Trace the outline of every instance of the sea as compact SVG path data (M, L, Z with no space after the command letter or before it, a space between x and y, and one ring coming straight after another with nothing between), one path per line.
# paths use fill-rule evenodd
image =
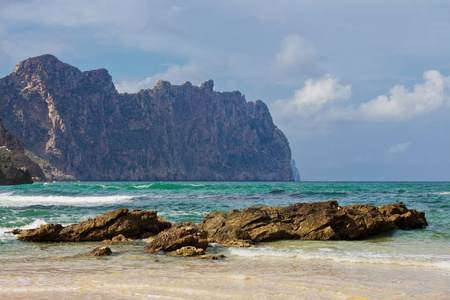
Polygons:
M0 187L0 299L410 299L450 299L450 182L51 182L26 185ZM77 223L118 208L157 210L157 215L173 222L201 222L204 216L215 211L227 211L254 206L284 206L300 202L318 202L334 199L342 206L359 203L378 206L402 201L408 208L424 211L429 225L424 229L391 232L356 241L308 241L294 240L262 243L256 247L244 248L230 248L215 244L207 249L207 254L223 254L226 258L220 261L144 253L145 239L122 245L108 245L114 253L111 257L96 259L81 255L104 243L35 243L18 241L9 231L16 228L24 229L37 228L42 224L59 223L66 225Z

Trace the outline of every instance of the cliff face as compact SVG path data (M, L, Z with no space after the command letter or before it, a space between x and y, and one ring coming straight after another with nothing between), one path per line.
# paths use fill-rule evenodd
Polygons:
M5 126L29 149L38 156L47 160L65 174L80 180L275 180L288 181L293 179L290 163L290 148L284 134L274 125L267 107L261 101L249 102L238 92L213 92L213 82L209 80L197 87L188 83L178 86L160 80L154 88L140 91L135 94L118 94L108 73L105 69L83 72L62 62L52 55L44 55L21 62L10 75L0 80L0 115L4 120Z
M41 168L33 161L25 155L24 149L20 141L18 140L7 131L4 129L2 120L0 118L0 147L4 148L2 153L3 169L3 173L7 173L6 170L11 168L16 169L27 169L35 181L45 181L46 178ZM13 171L17 176L22 177L21 172ZM30 183L27 177L24 183ZM19 182L22 179L18 179ZM13 179L12 182L16 182Z
M12 185L25 184L29 184L33 183L32 178L28 170L19 169L14 166L12 162L12 152L4 146L0 146L0 185Z

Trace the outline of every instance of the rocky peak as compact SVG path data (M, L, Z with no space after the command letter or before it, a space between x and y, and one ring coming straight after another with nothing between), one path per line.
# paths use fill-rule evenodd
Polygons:
M213 91L214 85L214 81L210 79L200 84L199 87L202 89Z
M24 88L32 86L43 85L73 86L75 81L77 83L82 71L68 64L62 62L52 55L48 54L27 59L19 63L14 69L12 73L8 78L8 82L12 83L15 88Z

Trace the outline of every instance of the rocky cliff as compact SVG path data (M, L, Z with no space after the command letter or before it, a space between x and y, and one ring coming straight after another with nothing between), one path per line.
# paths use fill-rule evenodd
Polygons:
M24 149L20 141L13 136L6 130L4 129L2 120L0 118L0 147L3 147L3 156L2 160L4 173L6 173L6 169L10 168L17 169L27 169L29 173L33 175L33 180L38 181L45 181L46 178L41 168L33 161L25 155ZM27 178L24 183L30 183ZM18 174L21 172L13 171Z
M178 86L160 80L153 89L142 90L135 94L119 94L116 90L111 77L105 69L82 72L76 68L60 61L50 54L28 59L18 64L10 75L0 80L0 116L4 119L5 127L21 140L24 146L39 157L46 160L64 174L79 180L268 180L289 181L293 179L290 163L290 149L286 137L274 124L266 106L262 101L247 102L240 92L213 92L213 81L209 80L197 87L188 83Z
M0 149L0 185L12 185L25 184L29 184L33 183L32 178L28 170L19 169L14 166L12 162L12 152L3 145Z

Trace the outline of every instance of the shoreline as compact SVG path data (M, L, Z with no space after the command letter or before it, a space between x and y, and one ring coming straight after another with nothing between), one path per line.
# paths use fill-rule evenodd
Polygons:
M17 299L78 299L155 299L295 299L299 297L306 299L340 298L347 299L369 299L378 298L401 299L409 298L428 299L449 297L448 282L450 271L429 267L358 263L347 263L316 259L303 260L281 257L259 257L247 258L232 256L223 261L209 261L194 259L161 257L160 261L153 261L153 257L136 254L120 254L107 259L57 258L42 258L38 260L15 263L1 262L0 298Z

